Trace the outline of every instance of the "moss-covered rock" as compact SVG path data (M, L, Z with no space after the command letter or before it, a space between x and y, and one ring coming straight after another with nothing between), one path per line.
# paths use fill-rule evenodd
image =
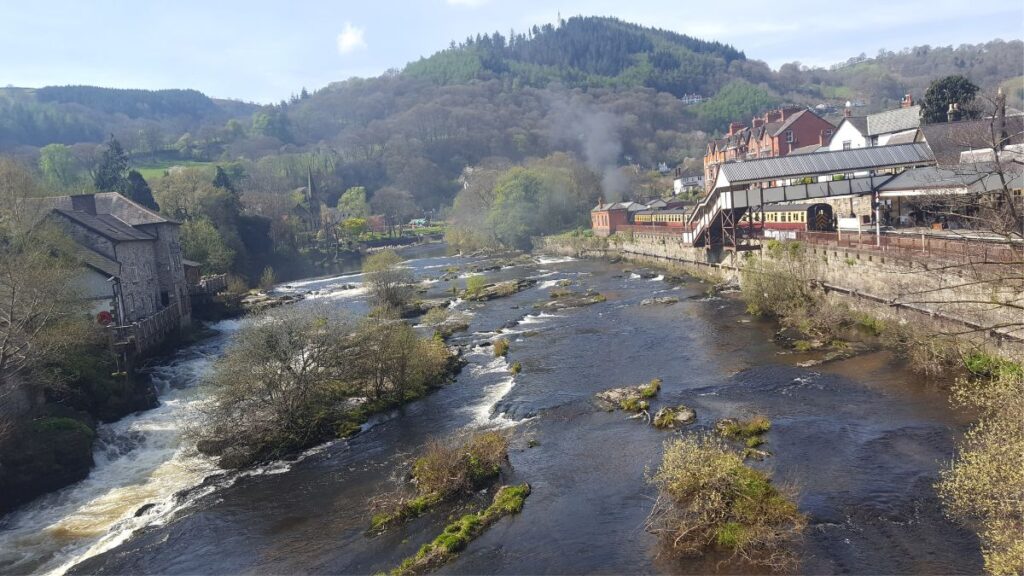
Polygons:
M46 416L19 426L0 452L0 513L5 513L18 504L28 501L43 494L63 487L87 477L93 464L93 445L96 433L88 420L79 416Z

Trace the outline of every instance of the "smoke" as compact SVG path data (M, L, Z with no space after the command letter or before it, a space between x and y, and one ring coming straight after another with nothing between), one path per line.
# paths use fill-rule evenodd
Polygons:
M629 191L629 180L618 168L623 149L619 135L621 120L613 114L598 109L582 95L577 94L572 97L563 93L549 93L550 109L547 119L549 137L553 145L562 145L578 150L588 168L600 176L603 196L606 202L616 202L622 200Z

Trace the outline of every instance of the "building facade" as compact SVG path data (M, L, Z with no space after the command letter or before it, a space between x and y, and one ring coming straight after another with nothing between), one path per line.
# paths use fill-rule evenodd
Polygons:
M831 139L836 127L807 109L798 107L786 107L767 112L762 116L754 117L749 126L741 122L731 122L724 138L713 140L709 143L704 158L704 180L706 189L712 185L722 163L785 156L796 150L813 145L826 146Z
M141 324L159 316L161 327L184 327L191 323L191 303L184 269L179 232L180 225L116 193L101 193L47 198L42 200L48 209L47 217L61 226L78 247L78 255L84 265L80 281L81 288L91 303L92 312L100 323L122 326Z

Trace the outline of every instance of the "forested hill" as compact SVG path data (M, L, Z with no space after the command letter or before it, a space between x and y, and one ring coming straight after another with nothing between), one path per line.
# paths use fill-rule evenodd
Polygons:
M689 93L713 93L728 81L737 69L729 67L732 62L747 60L741 51L719 42L702 40L668 31L631 24L613 18L591 17L575 17L555 25L534 26L525 32L510 31L507 37L498 32L467 38L464 42L408 65L403 73L443 84L461 83L504 76L513 78L521 85L543 87L553 82L572 87L614 86L623 87L645 86L680 96Z
M111 133L134 134L140 138L138 150L150 145L157 148L166 138L178 139L184 132L200 130L205 125L222 124L232 118L249 118L259 106L235 101L212 99L198 91L189 89L152 90L103 88L90 86L49 86L41 88L0 88L0 148L22 145L41 146L52 143L72 144L86 142L100 142Z

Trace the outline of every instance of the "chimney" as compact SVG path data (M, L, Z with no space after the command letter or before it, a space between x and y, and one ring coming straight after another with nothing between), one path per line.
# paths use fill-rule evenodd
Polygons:
M75 195L71 196L72 206L73 210L84 212L92 215L96 215L96 211L95 194L84 194L82 195Z
M905 94L905 95L901 102L901 108L909 108L913 106L913 99L911 94Z
M996 100L995 121L994 129L996 138L998 138L997 144L997 148L1001 148L1004 144L1008 142L1009 135L1006 129L1006 97L1000 86L997 92Z
M765 124L765 119L761 117L756 117L752 119L752 127L755 129L759 128Z
M781 120L782 111L777 109L770 111L765 114L765 122L769 123Z
M959 108L958 104L954 103L950 103L949 108L947 112L947 121L951 123L959 120Z
M819 144L822 148L827 145L831 137L827 135L825 130L821 130L819 134Z
M741 122L730 122L728 134L730 136L734 135L743 129L746 126Z
M852 111L849 107L845 107L843 112L844 118L848 118L852 117Z

